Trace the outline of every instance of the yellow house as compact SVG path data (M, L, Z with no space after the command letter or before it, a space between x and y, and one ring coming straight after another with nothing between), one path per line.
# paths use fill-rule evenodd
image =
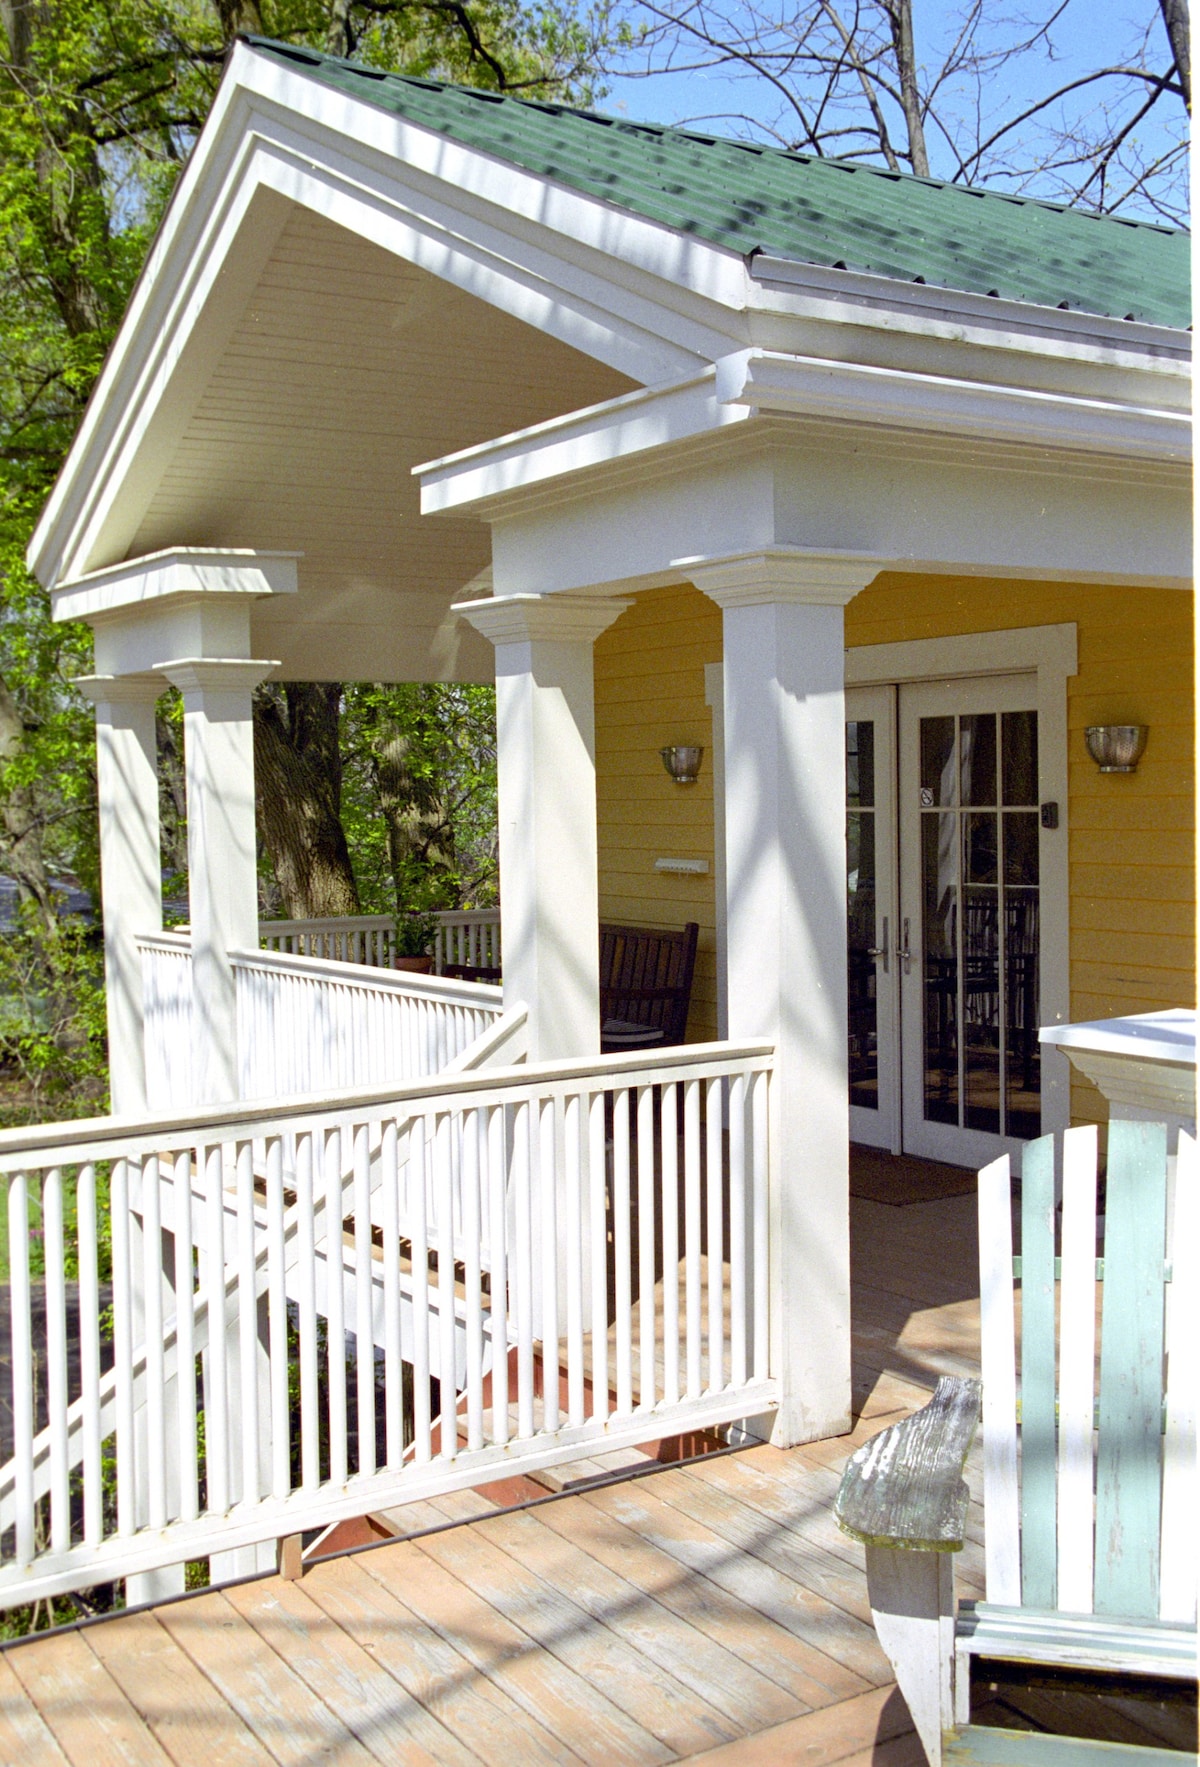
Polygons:
M128 1204L154 1246L203 1166L209 1266L218 1270L231 1359L210 1407L226 1480L207 1497L154 1455L105 1565L150 1578L202 1551L250 1569L265 1540L369 1509L391 1477L417 1493L479 1481L481 1466L543 1466L595 1443L740 1423L786 1446L846 1429L849 1404L849 1142L973 1165L1104 1107L1041 1029L1193 1004L1195 926L1188 249L1183 235L1012 198L390 75L257 38L238 42L29 555L60 616L93 624L114 1128L94 1129L87 1158L143 1174ZM287 680L493 680L497 688L503 987L414 982L257 950L251 693L269 674ZM336 1461L294 1484L271 1394L286 1396L284 1348L258 1378L258 1302L288 1297L337 1337L348 1325L414 1371L416 1454L347 1469L345 1395L329 1426ZM601 1056L597 921L702 927L688 1047ZM185 694L191 932L162 935L153 708L166 680ZM113 1390L129 1439L140 1395L176 1378L148 1352L142 1388ZM192 1115L158 1122L172 1060L188 1064ZM78 1570L65 1523L53 1568L21 1589L67 1588ZM535 1381L535 1347L563 1339L563 1385ZM694 784L669 776L661 749L704 747ZM65 1483L77 1442L66 1422L45 1476ZM4 1157L55 1173L61 1150L23 1146ZM158 1252L147 1287L130 1316L155 1322ZM596 1371L616 1330L615 1398ZM184 1238L188 1330L202 1330ZM440 1368L443 1413L436 1443L427 1394ZM498 1400L512 1360L519 1416Z

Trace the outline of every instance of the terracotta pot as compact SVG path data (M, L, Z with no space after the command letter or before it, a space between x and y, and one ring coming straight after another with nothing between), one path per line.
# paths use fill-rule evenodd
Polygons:
M429 974L433 969L433 958L428 956L394 956L393 963L396 970L412 973Z

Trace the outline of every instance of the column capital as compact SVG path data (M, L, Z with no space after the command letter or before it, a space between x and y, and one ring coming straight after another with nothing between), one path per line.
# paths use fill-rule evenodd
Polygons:
M591 643L631 605L630 600L604 596L568 593L530 594L483 599L457 605L455 611L464 617L495 645L542 641L560 643Z
M719 557L674 561L681 574L723 608L784 603L843 606L882 571L896 562L882 555L841 551L823 552L801 548L777 547Z
M243 692L248 694L279 667L278 661L251 659L184 658L156 665L155 672L185 692Z
M198 598L203 600L270 596L297 592L300 553L246 549L182 548L168 549L111 565L58 585L51 593L55 620L96 618L122 610L143 609L147 603Z
M106 704L126 704L143 705L155 703L165 690L163 679L153 673L140 673L128 675L97 675L73 678L73 686L96 707Z

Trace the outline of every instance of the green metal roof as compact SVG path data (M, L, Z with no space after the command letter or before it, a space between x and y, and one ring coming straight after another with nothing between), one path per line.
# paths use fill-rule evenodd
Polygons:
M375 69L262 38L246 37L249 46L333 88L448 138L655 222L748 256L756 252L808 263L1182 329L1190 325L1189 235L1159 226L1082 212L1031 199L888 172L884 169L612 118L599 114Z

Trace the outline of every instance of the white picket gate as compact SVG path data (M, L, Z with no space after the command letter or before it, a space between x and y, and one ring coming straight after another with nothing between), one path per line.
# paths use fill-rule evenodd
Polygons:
M0 1471L0 1604L14 1604L301 1532L346 1517L597 1451L768 1412L778 1399L769 1358L767 1220L770 1046L715 1045L582 1062L455 1073L383 1095L226 1107L136 1126L102 1120L0 1134L0 1173L9 1175L14 1455ZM32 1255L40 1231L45 1251L45 1383L35 1381ZM112 1280L112 1367L102 1373L103 1279ZM69 1343L67 1270L78 1284L79 1340Z

